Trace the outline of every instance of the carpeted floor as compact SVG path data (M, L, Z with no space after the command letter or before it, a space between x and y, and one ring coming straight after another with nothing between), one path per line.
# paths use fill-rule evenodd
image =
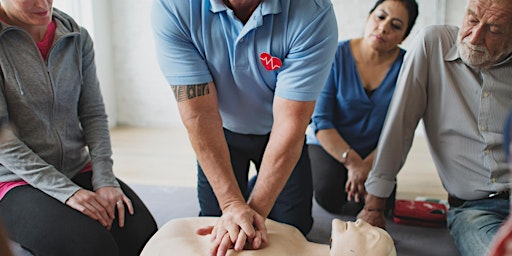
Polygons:
M398 225L391 220L387 220L387 229L394 241L398 256L458 256L459 254L454 245L453 240L446 228L430 228L402 225ZM168 221L175 218L197 216L199 209L197 201L195 188L189 187L171 187L159 186L137 185L132 185L132 187L146 204L154 216L160 228ZM311 232L308 235L308 239L314 242L328 244L330 238L332 218L337 218L347 221L352 221L356 219L350 216L334 215L327 212L314 203L313 210L313 215L315 222ZM30 256L31 254L20 248L18 244L13 244L13 249L16 256Z

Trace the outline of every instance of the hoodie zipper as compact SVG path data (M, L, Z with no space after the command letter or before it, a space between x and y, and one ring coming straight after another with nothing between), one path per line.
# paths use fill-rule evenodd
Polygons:
M55 83L54 82L49 65L52 54L56 45L57 45L64 40L68 38L75 37L79 34L75 32L72 32L61 37L53 43L48 52L46 60L43 59L42 55L41 56L45 65L44 65L46 69L52 95L51 113L50 116L51 123L55 123L54 122L55 102L57 98L54 88ZM64 165L64 158L65 160L63 149L63 144L62 139L59 133L56 128L52 126L52 130L53 129L56 136L59 141L60 149L60 167L62 168ZM37 49L37 44L36 47Z
M61 37L56 41L52 45L48 53L46 61L40 53L39 58L47 74L47 79L50 88L52 100L51 105L51 113L49 113L50 119L50 123L54 123L54 119L55 105L56 97L54 87L54 81L52 77L51 71L49 67L49 61L54 50L55 46L67 38L76 37L80 34L77 32L70 32ZM52 125L52 129L57 138L59 142L60 148L59 147L60 155L60 169L64 164L64 158L63 145L62 139L58 131ZM15 27L11 27L3 30L0 37L8 30L18 30L20 31L30 38L34 48L39 52L37 45L30 35L25 30ZM14 70L16 82L19 88L21 95L25 95L21 81L14 65L10 63Z

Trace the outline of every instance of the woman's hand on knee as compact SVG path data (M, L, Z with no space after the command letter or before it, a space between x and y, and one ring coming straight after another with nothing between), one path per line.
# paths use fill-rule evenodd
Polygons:
M112 222L112 220L108 212L109 203L104 199L95 193L91 191L84 189L80 189L72 195L66 202L66 206L67 205L76 210L84 214L94 220L96 220L103 226L108 229L110 229Z
M129 214L133 215L134 211L133 206L131 201L123 192L120 188L116 187L104 187L98 189L94 192L107 201L109 205L107 209L108 213L112 220L115 219L115 210L117 210L119 220L118 221L119 227L124 227L125 221L125 211L127 207Z

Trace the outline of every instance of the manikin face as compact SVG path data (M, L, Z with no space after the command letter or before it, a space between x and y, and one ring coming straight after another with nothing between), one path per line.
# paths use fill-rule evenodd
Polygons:
M364 221L359 219L354 222L345 222L338 219L334 219L332 225L331 252L330 256L362 256L366 255L381 256L396 256L396 252L393 241L389 234L383 229L373 226Z
M36 26L47 26L51 22L52 16L52 8L53 0L1 0L1 6L4 14L7 16L9 23L19 26L23 28L28 28Z
M372 47L378 51L383 51L394 50L404 39L407 28L408 20L408 13L406 8L402 2L389 0L381 3L370 15L367 20L365 28L365 39Z
M474 67L485 68L497 63L505 58L512 53L512 1L508 0L470 0L468 6L461 29L458 36L457 42L461 59L467 64Z

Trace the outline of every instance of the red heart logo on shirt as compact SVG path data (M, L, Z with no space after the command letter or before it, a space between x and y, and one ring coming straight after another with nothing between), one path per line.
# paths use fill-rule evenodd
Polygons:
M269 53L264 52L260 54L260 60L265 68L265 69L270 70L275 70L279 69L282 65L282 61L279 58L271 56Z

